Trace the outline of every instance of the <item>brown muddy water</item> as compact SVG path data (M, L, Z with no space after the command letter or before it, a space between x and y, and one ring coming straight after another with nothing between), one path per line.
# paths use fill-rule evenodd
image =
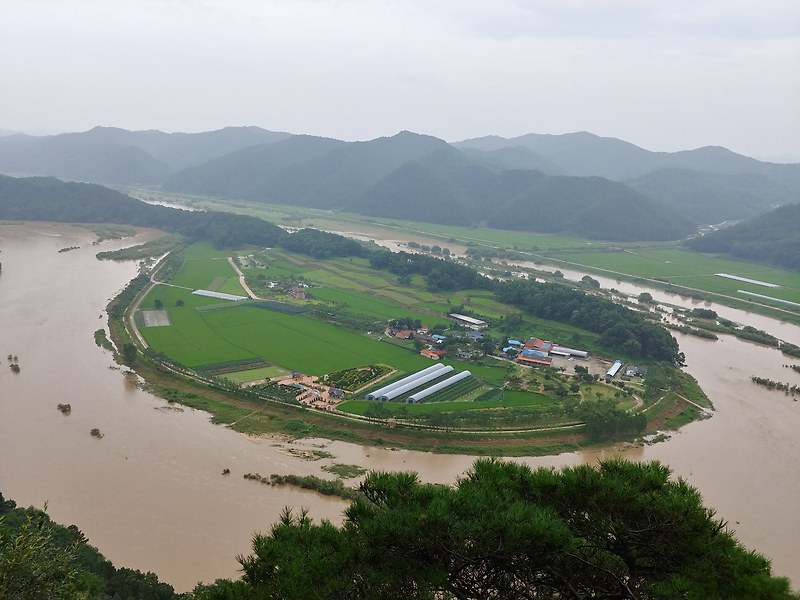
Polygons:
M182 591L198 582L237 576L236 554L248 553L253 532L267 531L285 505L310 507L313 517L339 521L345 503L312 493L266 486L242 479L245 472L324 474L319 467L336 462L358 464L372 469L415 470L424 481L451 482L472 464L473 457L379 449L323 440L307 440L294 444L251 439L208 422L207 413L172 406L137 388L114 364L110 353L95 346L92 333L105 324L104 305L137 272L135 263L97 262L95 252L131 245L132 239L91 246L93 235L84 229L36 223L0 227L0 492L22 505L48 506L52 517L63 524L75 523L114 564L152 571ZM522 460L534 466L574 465L619 453L632 459L661 460L696 487L746 544L769 556L777 574L789 577L800 588L800 512L800 445L796 433L800 420L800 402L750 383L751 374L791 383L800 383L800 374L782 366L792 362L778 352L726 336L715 342L680 335L690 373L696 377L717 408L713 418L687 426L663 443ZM318 445L335 457L309 461L290 454L295 449L312 449ZM773 333L788 340L800 338L800 328L772 321ZM21 369L17 375L8 367L7 354L17 355ZM58 403L70 403L73 414L64 417L56 408ZM88 432L98 427L105 437L96 440ZM60 247L81 246L78 250L59 253Z

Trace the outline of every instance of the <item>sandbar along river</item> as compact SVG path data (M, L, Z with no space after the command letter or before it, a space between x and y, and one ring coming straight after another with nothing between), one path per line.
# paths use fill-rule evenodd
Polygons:
M75 523L114 564L152 571L182 592L198 582L237 576L236 554L248 553L253 532L267 531L285 505L310 507L313 517L340 521L345 502L308 492L268 486L242 479L245 472L324 474L319 467L338 461L374 469L416 470L424 481L450 482L470 466L473 457L387 450L316 439L292 443L269 439L251 439L209 422L207 413L173 406L136 387L114 363L110 353L95 346L92 333L105 325L104 305L136 274L136 264L96 261L95 252L132 245L133 240L108 241L93 247L91 232L69 226L35 223L0 227L0 491L23 506L48 504L51 517L64 524ZM712 419L689 425L662 444L522 459L534 466L574 465L618 453L633 459L660 459L702 492L705 500L735 529L740 541L771 558L776 574L791 577L795 588L800 587L800 444L796 431L800 420L800 402L750 383L751 374L791 383L800 383L800 374L782 366L793 362L776 351L725 336L718 342L678 336L689 367L717 408ZM773 334L798 344L800 327L769 320ZM319 446L334 457L310 461L298 455ZM6 355L18 355L20 373L10 371ZM71 403L72 413L66 417L57 410L57 403ZM89 435L94 427L104 434L101 440ZM72 245L79 249L59 253Z

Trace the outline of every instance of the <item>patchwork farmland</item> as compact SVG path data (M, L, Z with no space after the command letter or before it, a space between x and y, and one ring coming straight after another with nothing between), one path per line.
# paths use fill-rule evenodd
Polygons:
M235 296L246 295L227 254L197 243L171 259L171 271L154 285L140 303L136 320L150 350L203 376L220 377L255 393L324 410L382 420L399 420L408 425L464 429L507 429L574 426L576 407L584 401L594 404L601 396L583 396L576 385L569 387L572 376L547 367L542 371L523 366L500 356L470 355L468 362L458 360L454 349L444 360L450 372L384 402L363 400L365 390L375 389L431 366L431 359L420 355L420 341L394 335L387 325L397 319L418 323L469 343L471 338L447 316L457 306L470 307L476 314L495 324L471 341L477 345L484 334L494 347L506 336L497 326L506 322L517 331L534 331L551 339L564 339L594 352L600 346L598 336L563 323L530 319L496 300L487 289L432 293L418 275L401 284L393 273L372 269L367 260L358 258L315 259L278 249L244 251L234 258L257 299L233 301L192 293L198 290L219 291ZM612 389L608 393L612 406L634 406L629 399L634 390ZM456 375L452 384L429 394L427 389ZM362 393L348 387L347 382L358 382ZM242 426L253 427L255 417L247 417ZM439 356L425 348L432 359Z

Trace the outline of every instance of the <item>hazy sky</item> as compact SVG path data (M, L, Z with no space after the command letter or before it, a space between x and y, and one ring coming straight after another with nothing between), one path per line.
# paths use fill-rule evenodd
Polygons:
M625 139L651 150L677 150L717 144L751 156L800 161L800 0L791 0L0 0L0 129L45 133L85 130L97 125L170 131L204 131L231 125L256 125L273 130L329 136L349 140L374 138L407 129L453 141L490 134L559 133L584 130Z

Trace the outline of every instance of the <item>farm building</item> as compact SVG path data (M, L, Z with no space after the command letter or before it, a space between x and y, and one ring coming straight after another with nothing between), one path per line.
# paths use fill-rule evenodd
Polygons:
M427 358L429 358L433 360L439 360L441 357L435 352L427 348L424 348L420 350L419 354Z
M411 374L399 380L382 387L366 395L365 398L369 400L374 400L379 399L382 395L413 381L423 377L431 373L434 373L445 369L445 366L441 364L437 364L432 366Z
M441 369L427 374L401 386L384 393L380 395L379 400L384 401L390 401L404 394L422 386L451 372L454 370L452 366L441 366Z
M508 346L516 347L520 347L524 344L518 340L512 339L508 339L507 342Z
M619 372L623 365L622 360L616 359L612 366L608 371L605 376L606 380L609 381L613 379Z
M588 358L589 354L585 351L570 348L556 345L551 348L550 353L554 355L564 356L568 356L580 358Z
M524 344L524 348L529 349L533 349L541 351L546 353L550 351L554 345L551 341L543 340L536 338L531 338Z
M394 333L394 337L398 339L413 339L415 331L408 329L401 329L403 330L398 330Z
M517 362L523 364L534 365L532 364L550 366L553 361L546 352L532 349L524 349L517 357Z
M463 371L447 379L415 393L407 398L406 403L416 403L423 399L456 383L471 376L470 371Z
M520 364L532 366L532 365L551 366L552 360L550 357L536 358L519 355L515 360Z
M217 299L233 301L237 301L248 300L249 298L245 296L236 295L219 292L208 290L201 290L195 290L191 293L195 295L213 298Z
M485 321L468 316L456 313L452 313L448 315L448 316L461 325L474 330L483 329L489 326Z

